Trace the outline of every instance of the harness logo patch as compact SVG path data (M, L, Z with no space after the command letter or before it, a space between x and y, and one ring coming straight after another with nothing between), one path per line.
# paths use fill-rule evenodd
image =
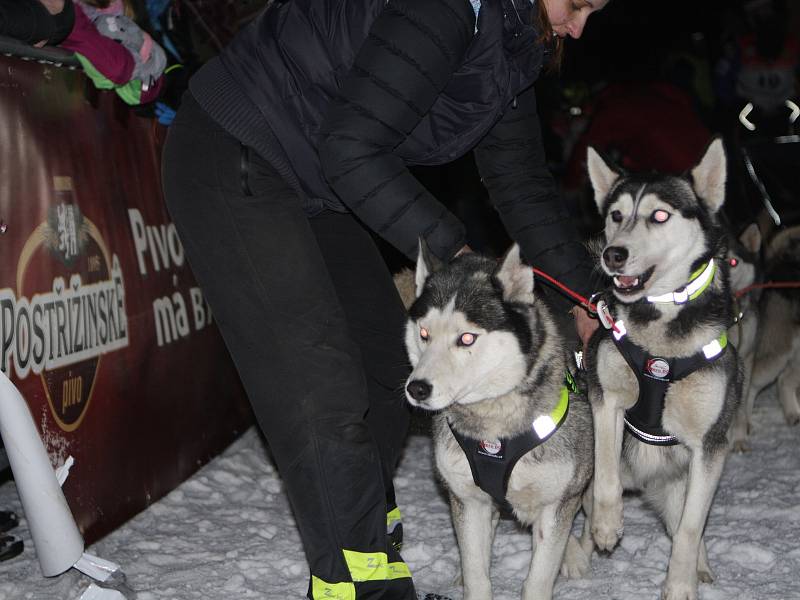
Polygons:
M502 459L503 457L503 446L501 441L481 440L478 445L477 453L491 458Z
M668 361L662 358L652 358L647 360L645 367L645 374L657 379L665 379L669 376L670 368Z

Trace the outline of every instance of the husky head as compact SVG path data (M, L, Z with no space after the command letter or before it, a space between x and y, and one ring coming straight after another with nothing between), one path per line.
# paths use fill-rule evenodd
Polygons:
M406 395L410 404L430 410L440 410L454 403L468 404L510 393L523 380L528 371L532 336L528 314L533 298L533 271L522 263L518 246L512 247L499 267L493 260L471 253L462 255L445 266L438 264L421 242L416 271L416 299L410 308L405 340L413 370L405 386Z
M709 146L701 161L683 177L657 174L626 175L608 165L592 147L588 149L587 164L597 206L605 221L605 246L602 253L601 266L613 280L615 297L628 304L648 295L658 295L671 292L685 285L693 272L717 252L723 236L718 217L725 197L726 163L722 142L716 138Z
M730 268L731 290L741 290L751 285L756 281L759 268L762 237L757 224L752 223L736 238L732 237L731 246L728 252L728 257Z

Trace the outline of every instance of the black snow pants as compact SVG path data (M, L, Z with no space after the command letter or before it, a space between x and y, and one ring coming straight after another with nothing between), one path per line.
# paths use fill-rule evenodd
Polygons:
M408 430L409 412L402 390L408 367L402 343L405 313L389 272L371 235L349 214L327 212L311 218L302 210L300 200L270 165L252 150L248 152L187 95L169 132L163 155L163 183L167 206L184 245L188 262L208 301L278 467L297 522L311 574L309 599L372 600L417 600L409 571L387 536L387 527L397 516L391 477Z

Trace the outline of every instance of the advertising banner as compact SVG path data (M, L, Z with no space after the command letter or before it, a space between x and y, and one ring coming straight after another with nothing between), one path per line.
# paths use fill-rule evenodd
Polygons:
M92 543L174 488L237 437L252 421L249 405L204 297L191 273L180 239L163 203L160 178L160 149L166 130L151 119L139 117L112 93L96 91L79 70L0 56L0 368L16 384L28 404L55 468L71 456L76 459L63 490L86 543Z

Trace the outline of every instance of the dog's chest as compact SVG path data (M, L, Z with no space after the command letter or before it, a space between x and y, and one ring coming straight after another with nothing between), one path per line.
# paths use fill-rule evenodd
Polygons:
M610 340L606 339L601 342L597 351L597 376L605 399L613 399L616 405L625 409L631 408L637 401L639 390L639 385L636 377L621 354Z
M543 447L539 446L519 459L515 464L509 478L506 498L513 508L521 521L528 523L534 522L542 507L560 500L573 476L574 466L567 462L542 460ZM438 471L453 494L462 500L478 500L483 502L489 499L488 494L476 485L470 466L463 449L451 434L447 434L443 431L437 438L435 445L435 458Z

